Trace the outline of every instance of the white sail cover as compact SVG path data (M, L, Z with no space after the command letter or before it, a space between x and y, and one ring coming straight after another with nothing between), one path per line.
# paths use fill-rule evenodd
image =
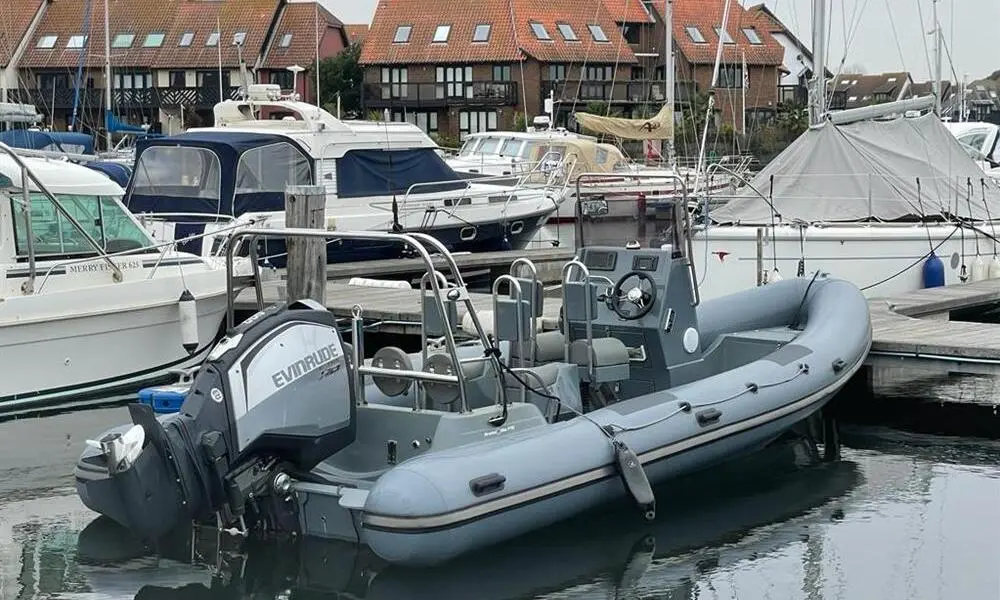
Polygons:
M669 139L673 136L673 116L671 107L665 104L655 116L647 119L635 119L601 116L588 113L575 113L576 120L583 127L591 131L615 136L624 139L640 140Z
M898 118L886 121L862 121L841 125L826 122L805 132L751 180L751 186L770 200L783 221L799 220L807 222L845 222L865 220L870 218L888 221L946 213L979 220L1000 218L1000 189L967 154L956 139L933 114L912 118ZM772 208L753 190L745 185L736 193L736 197L710 213L716 223L771 223ZM986 179L985 199L982 183ZM971 197L968 182L972 181Z

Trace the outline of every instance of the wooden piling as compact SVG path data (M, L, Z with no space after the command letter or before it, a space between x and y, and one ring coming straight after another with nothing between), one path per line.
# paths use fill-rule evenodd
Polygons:
M326 244L323 238L288 237L286 241L287 253L287 299L291 301L308 298L326 305ZM322 230L326 228L325 202L325 188L321 186L287 186L285 193L286 226L290 228L305 228Z

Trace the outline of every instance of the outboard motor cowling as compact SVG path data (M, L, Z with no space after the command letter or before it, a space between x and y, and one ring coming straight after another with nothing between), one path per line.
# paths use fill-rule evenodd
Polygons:
M128 407L133 424L115 428L88 446L79 460L75 474L78 493L86 506L115 520L145 540L157 540L179 526L218 514L226 524L241 519L248 501L282 492L283 472L303 473L355 440L356 408L348 361L334 316L318 303L307 300L258 312L219 341L194 379L192 388L178 413L157 417L148 405L133 404ZM115 445L122 438L141 440L143 450L120 457Z

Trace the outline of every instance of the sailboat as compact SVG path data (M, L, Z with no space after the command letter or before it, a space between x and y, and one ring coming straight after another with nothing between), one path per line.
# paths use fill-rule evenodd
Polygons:
M939 120L939 101L931 96L836 112L826 110L825 51L826 14L823 0L813 0L814 77L810 97L811 127L717 210L704 203L701 222L692 232L693 255L704 297L714 297L789 276L800 276L819 270L853 282L869 296L882 296L934 286L1000 277L1000 260L994 234L1000 212L1000 187L983 172Z

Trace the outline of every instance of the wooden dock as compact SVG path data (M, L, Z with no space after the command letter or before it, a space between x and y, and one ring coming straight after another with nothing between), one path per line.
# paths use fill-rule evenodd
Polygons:
M950 318L953 312L977 307L1000 306L1000 279L921 290L887 298L870 299L869 304L873 329L873 341L869 364L903 360L938 363L941 368L955 371L1000 373L1000 324L957 321ZM361 302L370 331L402 334L419 334L420 319L419 290L351 286L341 281L328 281L326 290L327 306L337 317L350 318L353 305ZM561 299L557 296L546 298L542 326L546 329L558 328L558 316ZM268 282L263 286L265 305L282 301L281 282ZM239 310L257 310L253 289L241 292L236 304ZM471 293L477 311L490 310L492 306L490 294Z

